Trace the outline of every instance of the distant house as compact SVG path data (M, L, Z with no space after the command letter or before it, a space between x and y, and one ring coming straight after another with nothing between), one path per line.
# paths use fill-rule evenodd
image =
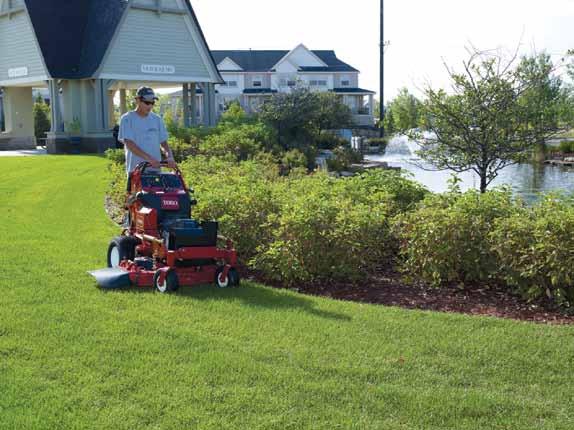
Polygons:
M351 110L357 125L366 126L374 126L374 91L363 89L359 86L359 70L340 60L332 50L310 50L301 43L291 51L281 50L213 50L212 54L222 77L226 83L216 87L218 92L216 96L218 111L222 113L227 103L238 100L247 112L255 112L262 103L274 93L291 91L294 87L304 86L317 91L330 91L340 95L343 101Z
M217 114L220 115L231 101L238 101L247 112L256 112L264 101L274 94L288 92L297 87L304 86L316 91L329 91L339 94L344 102L351 110L355 123L359 126L372 127L374 123L374 92L359 87L359 71L336 57L335 51L311 51L301 44L292 50L213 50L212 54L220 74L225 81L225 84L216 86L216 96ZM195 121L201 123L203 116L203 95L201 90L197 88L195 106ZM176 117L182 100L182 91L172 92L169 104Z

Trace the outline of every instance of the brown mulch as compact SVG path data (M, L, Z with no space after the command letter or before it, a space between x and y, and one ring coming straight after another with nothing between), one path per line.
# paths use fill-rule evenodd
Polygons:
M464 288L456 284L446 285L436 288L420 283L405 283L398 272L382 269L378 273L360 284L336 283L307 284L298 286L295 290L304 294L327 297L339 300L351 301L412 309L497 317L532 322L550 324L574 324L574 313L558 307L548 299L542 299L529 303L500 285L465 285ZM264 278L256 273L246 273L247 277L278 288L287 288L282 285Z

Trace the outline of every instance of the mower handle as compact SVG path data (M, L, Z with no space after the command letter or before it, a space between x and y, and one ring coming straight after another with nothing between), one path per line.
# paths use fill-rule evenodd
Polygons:
M144 162L139 163L134 170L138 170L142 172L142 173L149 167L151 167L151 163L147 161L142 161ZM160 163L160 167L165 167L169 168L177 173L181 174L181 172L177 164L175 168L169 167L168 162L162 161Z

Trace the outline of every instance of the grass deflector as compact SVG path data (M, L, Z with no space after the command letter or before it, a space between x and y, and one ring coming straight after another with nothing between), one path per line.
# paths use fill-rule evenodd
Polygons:
M187 188L180 170L176 168L166 171L151 169L150 163L144 162L139 165L129 175L126 200L127 220L122 235L113 239L109 245L107 255L108 268L89 272L102 288L120 288L132 285L140 287L152 287L161 292L174 292L181 286L190 286L215 282L219 288L239 286L239 275L236 268L237 258L236 252L231 241L218 235L218 223L214 221L199 222L191 218L191 207L197 203L192 197L193 191ZM225 247L218 247L218 240L225 243ZM163 162L162 167L168 167Z

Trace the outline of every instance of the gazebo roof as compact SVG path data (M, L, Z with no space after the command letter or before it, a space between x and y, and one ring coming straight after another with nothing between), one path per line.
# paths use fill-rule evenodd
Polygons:
M64 79L83 79L92 77L98 69L102 62L128 4L128 0L24 0L48 71L53 78ZM184 0L206 46L208 46L189 0Z

